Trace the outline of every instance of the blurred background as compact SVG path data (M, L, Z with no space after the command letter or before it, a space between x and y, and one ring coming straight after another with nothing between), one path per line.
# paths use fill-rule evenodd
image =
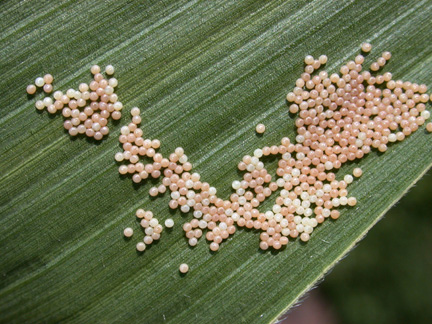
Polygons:
M357 247L344 258L318 287L309 293L298 306L292 309L280 319L282 324L358 324L377 323L381 324L432 323L432 168L384 217L379 223L375 225Z

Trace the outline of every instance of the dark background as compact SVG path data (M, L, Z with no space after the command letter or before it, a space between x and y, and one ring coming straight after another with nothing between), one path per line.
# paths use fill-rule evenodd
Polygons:
M299 305L281 318L284 324L336 324L357 324L378 323L382 324L431 323L432 315L432 168L424 176L385 216L366 236L348 256L340 262L318 287L307 295Z

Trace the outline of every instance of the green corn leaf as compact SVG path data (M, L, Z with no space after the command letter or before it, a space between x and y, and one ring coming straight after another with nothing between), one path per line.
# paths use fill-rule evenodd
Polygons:
M294 118L289 115L285 97L302 71L304 55L329 55L326 69L331 73L356 55L362 42L370 41L374 47L366 62L370 63L386 49L394 55L383 71L391 71L395 78L432 86L432 43L432 1L258 1L254 0L238 1L24 1L0 1L0 153L0 275L0 322L7 323L268 323L274 321L322 278L367 232L383 215L426 171L432 164L432 140L423 127L402 142L390 146L385 154L373 152L363 159L343 166L337 173L338 179L360 165L364 175L349 186L349 193L359 199L356 208L341 208L341 217L336 221L326 221L316 229L307 245L295 240L279 252L259 251L259 233L242 229L221 245L220 252L211 253L203 237L195 249L188 246L181 225L192 217L168 210L168 195L152 200L147 193L152 183L133 185L130 178L119 176L113 156L121 148L118 142L119 128L130 121L129 111L134 105L142 109L144 137L161 139L161 151L165 156L181 145L203 179L216 187L221 197L226 199L231 193L231 182L242 177L236 167L241 158L256 148L279 143L282 136L295 137ZM24 88L45 73L53 73L55 89L77 88L79 83L91 81L89 69L92 64L114 64L119 85L116 92L125 106L122 121L110 124L110 136L98 143L82 137L71 139L62 126L63 118L36 111L34 101L43 95L27 96ZM164 231L160 240L140 255L134 246L143 236L134 215L137 208L148 208L162 221L172 216L176 223L172 231ZM123 238L122 231L127 225L135 229L135 234L129 241ZM256 136L255 126L262 122L268 127L263 136ZM178 265L189 263L190 272L183 276L178 273Z

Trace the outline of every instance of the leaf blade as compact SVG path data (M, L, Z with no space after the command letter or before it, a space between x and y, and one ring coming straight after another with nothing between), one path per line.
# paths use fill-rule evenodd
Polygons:
M351 57L365 38L376 39L378 49L391 49L393 54L391 69L397 75L430 85L430 76L418 62L431 62L432 48L426 44L431 24L427 19L431 1L403 4L347 2L343 5L318 1L310 3L273 1L263 5L254 1L238 3L226 1L209 3L172 1L166 13L163 4L151 3L143 12L132 5L99 4L86 8L87 3L64 2L54 9L63 9L68 21L64 26L58 17L52 20L48 13L33 17L30 24L8 29L3 38L0 63L7 77L0 82L1 88L11 90L5 97L6 116L1 116L1 197L3 262L0 269L5 276L0 291L2 321L59 321L78 322L126 320L156 322L163 321L184 322L198 319L202 322L217 318L223 323L233 319L246 322L272 321L305 291L354 244L430 165L431 142L421 130L381 156L375 153L359 163L367 173L348 190L360 200L358 210L343 210L341 220L323 224L307 245L293 243L279 254L259 253L257 234L241 231L216 254L211 256L205 243L193 250L188 249L180 231L164 234L161 241L140 257L136 256L132 242L122 242L121 227L134 223L133 211L140 206L148 206L164 219L168 216L167 199L151 202L146 196L150 183L135 189L129 179L119 179L112 157L118 148L115 132L98 146L81 139L71 141L60 129L60 116L49 120L45 114L37 114L21 89L14 89L11 84L24 84L46 69L54 72L57 87L66 89L89 77L87 71L91 61L114 63L118 72L120 99L131 107L136 104L145 108L145 134L161 138L166 154L181 144L199 172L227 196L230 181L238 177L235 167L237 161L256 147L275 143L287 134L293 139L294 131L283 97L301 71L302 57L310 52L330 55L329 71ZM97 11L113 19L113 23L85 23ZM254 125L264 119L268 129L263 138L254 137ZM184 279L175 270L186 258L192 269ZM32 43L25 34L37 35L39 30L48 33ZM11 11L10 22L26 15L25 11ZM96 33L95 43L88 46L81 38ZM377 182L390 177L398 180L389 187ZM382 195L367 207L371 192ZM364 221L355 216L355 211L368 215ZM22 50L11 58L14 44ZM373 25L364 24L374 12ZM411 168L398 177L405 164ZM413 55L408 45L420 50ZM86 15L78 14L81 9L89 9ZM49 40L55 38L50 48L46 51ZM342 174L352 169L352 165L344 168ZM115 26L123 26L117 36ZM176 214L177 223L185 221Z

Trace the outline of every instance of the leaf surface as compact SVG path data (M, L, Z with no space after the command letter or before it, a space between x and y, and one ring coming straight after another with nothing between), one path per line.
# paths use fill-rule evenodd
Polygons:
M162 140L161 152L166 155L181 145L203 179L216 187L222 199L231 193L230 183L241 176L236 167L241 158L256 148L279 143L282 136L295 137L294 120L288 113L285 97L302 71L304 55L329 55L326 69L331 73L357 54L362 41L370 41L374 47L367 63L387 49L394 55L383 71L391 71L395 78L432 86L431 63L432 1L149 1L11 1L0 2L0 85L2 101L0 108L0 251L0 322L46 322L95 323L101 322L188 323L266 323L274 321L345 255L432 164L432 140L423 127L401 143L393 145L383 154L373 152L360 161L343 166L337 174L338 179L359 165L365 173L349 187L349 193L359 199L356 208L342 208L340 220L326 222L316 229L307 245L294 240L281 252L261 252L258 247L259 235L255 231L240 230L215 253L210 252L205 241L190 249L180 226L192 217L168 210L168 195L154 200L147 195L152 183L134 186L129 178L119 176L113 156L119 150L118 137L120 126L129 123L129 109L138 105L142 110L144 136ZM62 117L38 113L34 107L35 98L26 95L24 88L38 76L49 72L55 76L54 87L65 91L91 79L89 69L92 64L115 65L119 87L116 92L126 108L122 120L111 125L110 136L99 143L82 138L71 139L62 128ZM134 250L142 235L134 215L137 208L151 209L160 221L172 216L177 224L171 232L164 231L160 241L141 255ZM121 230L128 226L134 227L135 234L131 240L124 240ZM191 269L185 277L178 274L178 266L186 261ZM256 136L254 128L261 121L268 128L263 136Z

